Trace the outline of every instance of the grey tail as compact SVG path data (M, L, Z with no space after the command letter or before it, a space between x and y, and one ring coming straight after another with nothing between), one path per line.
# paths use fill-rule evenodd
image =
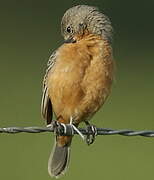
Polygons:
M53 146L53 151L50 156L48 163L48 172L50 176L54 177L58 177L64 174L66 171L68 167L70 156L70 146L68 145L62 146L58 146L57 142L56 141L54 148Z

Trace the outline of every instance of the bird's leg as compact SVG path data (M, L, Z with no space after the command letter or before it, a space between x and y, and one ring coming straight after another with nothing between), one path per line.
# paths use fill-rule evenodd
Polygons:
M89 146L91 144L95 141L95 137L97 136L97 128L93 125L92 125L87 121L85 121L85 123L87 127L87 131L86 142Z
M84 136L79 130L73 123L73 119L71 115L70 120L70 125L72 126L73 130L75 130L80 136L83 140L85 140Z
M58 135L62 135L60 134L66 133L66 128L65 124L58 122L59 117L58 119L57 117L57 120L52 120L51 124L48 124L47 127L49 127L53 129L55 134Z

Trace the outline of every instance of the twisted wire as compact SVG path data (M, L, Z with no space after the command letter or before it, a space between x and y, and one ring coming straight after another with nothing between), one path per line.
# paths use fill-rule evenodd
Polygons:
M96 134L99 135L114 135L131 136L139 136L150 137L154 137L154 130L145 130L141 131L127 130L123 129L119 130L116 130L108 128L96 128ZM0 128L0 133L8 133L12 134L24 132L25 133L37 133L50 132L54 132L54 128L52 127L8 127L4 128ZM60 126L58 132L61 135L67 135L67 136L71 135L78 134L73 128L71 125L65 125L65 129L64 126ZM82 128L78 128L80 132L84 135L89 135L93 133L91 130L89 130Z

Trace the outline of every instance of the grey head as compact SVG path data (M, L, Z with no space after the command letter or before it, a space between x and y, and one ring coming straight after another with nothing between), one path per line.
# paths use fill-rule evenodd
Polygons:
M74 42L78 40L74 38L77 37L81 36L86 32L88 32L90 34L94 34L102 36L105 39L109 41L111 41L112 37L112 28L111 23L108 17L99 11L97 7L94 7L86 5L77 5L67 10L64 15L61 22L61 32L66 42Z

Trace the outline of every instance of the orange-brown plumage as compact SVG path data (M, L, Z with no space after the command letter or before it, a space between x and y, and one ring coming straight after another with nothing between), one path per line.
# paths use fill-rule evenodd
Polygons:
M77 43L65 44L59 48L56 63L51 71L48 76L47 80L48 92L49 96L52 100L53 109L57 117L62 116L64 119L63 123L70 123L70 116L74 117L74 122L77 124L85 120L95 113L99 109L106 99L109 94L113 77L113 71L112 50L109 44L100 37L95 35L87 35L81 40Z
M76 127L82 122L87 121L98 111L103 104L110 93L113 76L113 69L114 69L111 44L109 39L111 31L111 25L109 19L95 8L88 6L76 6L66 12L62 20L62 31L65 39L71 43L65 43L56 51L56 55L52 58L44 80L44 91L42 101L42 113L48 124L52 122L52 108L56 116L58 122L66 124L73 123ZM56 146L53 155L49 160L49 164L48 168L50 175L57 176L61 174L65 170L68 163L69 155L67 150L71 143L73 137L67 136L56 136ZM70 14L74 14L76 9L79 14L79 18L75 15L70 17ZM75 24L75 19L78 22ZM74 30L70 31L72 27ZM68 30L68 24L70 24ZM70 122L71 118L73 122Z

